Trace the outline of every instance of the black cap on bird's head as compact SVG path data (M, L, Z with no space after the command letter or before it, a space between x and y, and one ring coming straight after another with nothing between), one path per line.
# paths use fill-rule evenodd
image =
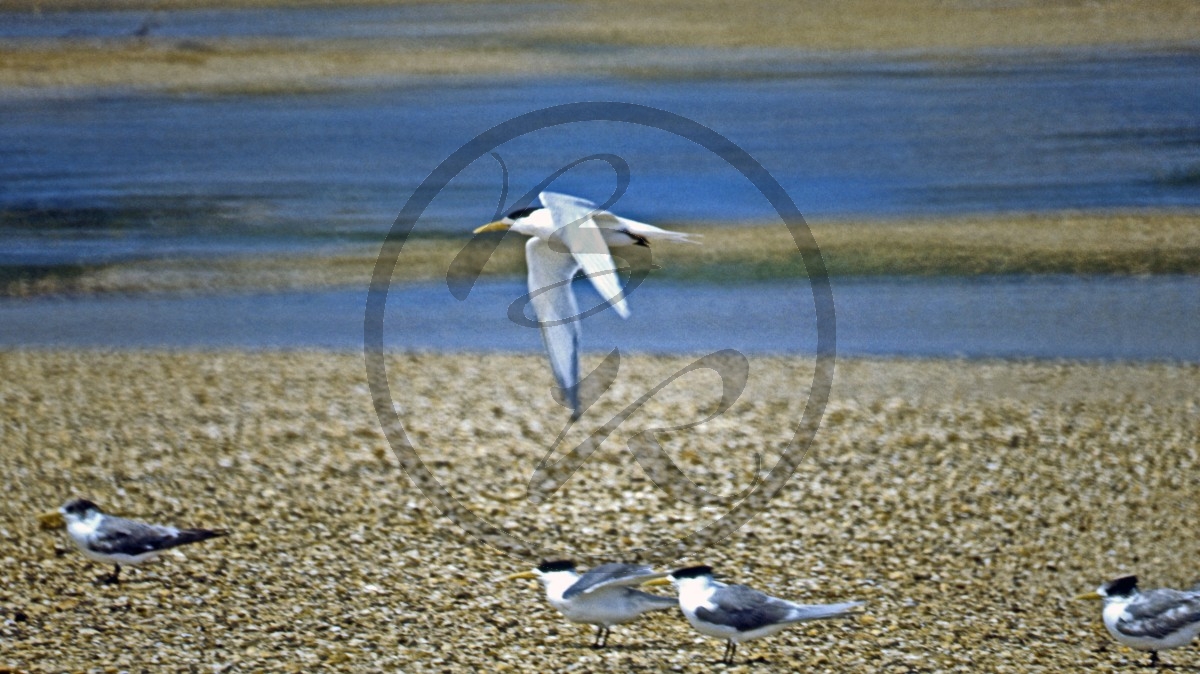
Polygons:
M570 560L556 560L552 561L544 561L537 567L537 571L542 574L558 572L568 572L576 570L576 563Z
M1100 593L1106 597L1125 597L1135 594L1137 590L1138 579L1136 575L1131 575L1118 578L1110 581L1101 586Z
M99 506L89 500L80 498L69 501L60 508L60 512L64 515L73 515L81 517L85 517L89 512L101 512Z
M563 572L574 572L576 568L575 562L568 560L555 560L553 561L544 561L531 571L528 570L507 576L505 580L526 579L538 579L545 583L550 581L546 578L547 574Z
M671 578L678 580L684 579L705 577L706 576L713 577L713 567L706 565L699 565L697 566L687 567L674 570L669 574Z
M492 233L499 232L506 232L511 229L520 233L532 234L527 228L532 223L526 222L519 222L538 210L542 210L541 206L517 209L513 210L501 219L484 225L473 230L474 234Z
M542 209L542 206L534 206L514 210L508 213L504 218L508 220L515 221L528 216L534 212Z

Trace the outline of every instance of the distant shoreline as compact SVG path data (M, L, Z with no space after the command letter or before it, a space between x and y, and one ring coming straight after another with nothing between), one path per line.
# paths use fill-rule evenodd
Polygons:
M899 11L896 4L883 0L849 0L837 3L793 2L789 0L759 0L753 3L732 3L719 0L660 0L651 4L629 0L587 0L560 7L554 14L538 11L539 3L524 3L517 11L526 17L530 37L553 37L578 43L629 45L739 47L753 46L826 50L922 50L1127 45L1162 46L1195 44L1200 37L1200 7L1187 0L1145 0L1135 3L1107 1L1081 3L1068 0L956 3L933 0L908 0ZM104 11L108 10L160 12L202 9L316 9L431 5L417 0L119 0L0 0L0 11L40 13L46 11ZM440 0L432 5L468 6L482 3L477 0Z
M1054 213L895 220L816 221L809 223L829 274L843 277L890 275L953 276L1020 274L1200 274L1200 213L1165 211L1104 213ZM367 287L379 254L379 243L354 244L307 253L143 260L109 264L0 267L0 296L16 297L116 293L198 293L246 290L262 291ZM681 281L728 283L803 277L808 273L787 230L778 224L659 224L702 234L702 246L656 246L653 251L658 276ZM395 282L445 278L454 260L470 244L471 236L465 231L461 237L414 237L408 241L392 277ZM520 276L525 272L521 236L507 236L492 252L485 239L472 245L463 259L489 277Z
M667 1L648 5L624 0L594 0L555 7L552 13L520 8L497 34L483 32L475 39L421 38L303 39L205 36L183 39L154 33L106 39L0 39L0 93L108 89L247 94L298 93L424 76L491 76L608 75L636 77L679 76L680 68L723 68L730 60L794 51L798 58L840 58L854 53L889 60L922 58L969 63L1000 50L1038 52L1089 49L1200 50L1200 5L1182 0L1155 0L1137 3L950 3L921 0L905 3L903 11L882 0L803 4L774 0L752 4ZM97 0L68 0L54 4L54 11L113 10L154 13L155 18L169 23L171 11L198 8L332 10L362 6L402 6L413 3L375 0L299 4L274 0L136 0L118 3ZM34 0L0 0L0 10L41 16L46 9ZM443 0L443 6L460 6L467 3ZM671 56L672 48L690 50Z

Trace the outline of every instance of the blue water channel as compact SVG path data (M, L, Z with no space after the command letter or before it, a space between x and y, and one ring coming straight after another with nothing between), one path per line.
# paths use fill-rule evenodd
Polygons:
M51 264L315 245L381 237L414 190L440 162L473 137L506 120L546 106L585 101L623 101L643 104L688 117L722 134L750 153L780 182L809 219L1124 208L1197 208L1200 201L1200 54L1078 51L1053 54L1004 53L969 59L892 59L765 52L719 68L700 57L670 77L418 78L303 95L177 95L118 92L0 96L0 210L0 264ZM628 163L631 183L614 210L653 222L771 220L774 214L760 191L720 157L669 132L621 122L579 122L536 131L494 148L510 171L511 201L572 160L598 153L613 153ZM417 230L464 232L495 215L503 178L499 162L486 154L442 188ZM610 166L590 161L560 177L555 188L603 201L615 188Z
M844 355L889 355L935 357L1200 361L1200 276L1124 277L1038 276L1034 277L878 278L833 281L837 353ZM365 290L142 297L113 296L64 299L0 300L0 347L189 348L298 348L363 349ZM808 354L815 352L817 323L812 291L804 281L728 285L660 283L650 279L631 296L632 317L623 321L607 310L583 320L583 347L594 352L704 353L731 347L750 354ZM444 283L398 284L390 287L384 319L385 346L398 350L541 352L538 330L509 321L507 308L527 291L521 281L480 281L464 302L453 298ZM600 300L581 282L575 285L584 307Z
M112 89L0 90L0 267L87 264L163 256L252 255L379 241L418 185L455 150L493 126L546 106L591 101L629 101L684 116L727 137L763 165L810 220L1070 210L1200 207L1200 52L1087 49L981 52L968 55L842 55L759 49L724 50L586 47L546 43L542 54L588 65L579 75L420 77L401 74L374 81L335 82L303 94L171 94ZM1200 286L1195 278L1013 277L906 279L834 279L839 352L861 354L1200 360ZM654 223L771 221L776 217L761 192L722 158L672 133L627 122L575 122L534 131L490 149L443 187L417 224L417 232L463 236L555 171L589 154L614 154L629 167L629 187L613 210ZM0 346L361 348L365 289L349 291L16 300L0 300ZM154 39L203 52L205 40L276 39L394 40L399 46L528 45L524 14L560 12L558 4L494 5L131 12L25 13L0 16L0 41L24 44L60 40ZM751 352L811 353L816 335L811 294L790 282L738 286L650 284L638 290L629 322L601 314L585 323L585 345L591 350L698 351L729 347ZM397 285L388 298L387 343L397 348L539 350L537 334L507 321L505 309L522 287L513 281L481 283L467 302L457 302L438 283ZM592 161L561 175L555 189L605 200L618 184L609 164ZM502 205L503 161L511 187Z

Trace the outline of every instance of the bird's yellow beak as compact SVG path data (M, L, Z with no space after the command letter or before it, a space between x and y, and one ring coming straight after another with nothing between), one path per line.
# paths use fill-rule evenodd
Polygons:
M643 586L655 586L670 585L672 581L666 577L662 577L658 578L655 578L642 583Z
M485 233L489 232L506 231L512 226L501 221L495 221L477 228L472 232L475 234Z
M1081 594L1074 597L1075 600L1099 600L1103 599L1102 595L1094 591L1082 594Z
M40 530L51 530L60 529L64 527L66 523L62 515L57 509L53 511L47 511L37 516Z
M530 571L526 571L519 573L513 574L506 577L505 576L505 580L530 579L534 579L538 577L534 572Z

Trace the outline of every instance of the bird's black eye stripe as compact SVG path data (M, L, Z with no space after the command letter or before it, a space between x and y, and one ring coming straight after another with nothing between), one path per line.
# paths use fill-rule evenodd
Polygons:
M554 561L545 561L538 566L538 571L542 573L547 573L565 571L571 571L575 569L575 562L568 560L556 560Z
M506 216L508 219L515 220L523 218L538 210L541 210L541 207L530 207L528 208L518 209L511 212Z

